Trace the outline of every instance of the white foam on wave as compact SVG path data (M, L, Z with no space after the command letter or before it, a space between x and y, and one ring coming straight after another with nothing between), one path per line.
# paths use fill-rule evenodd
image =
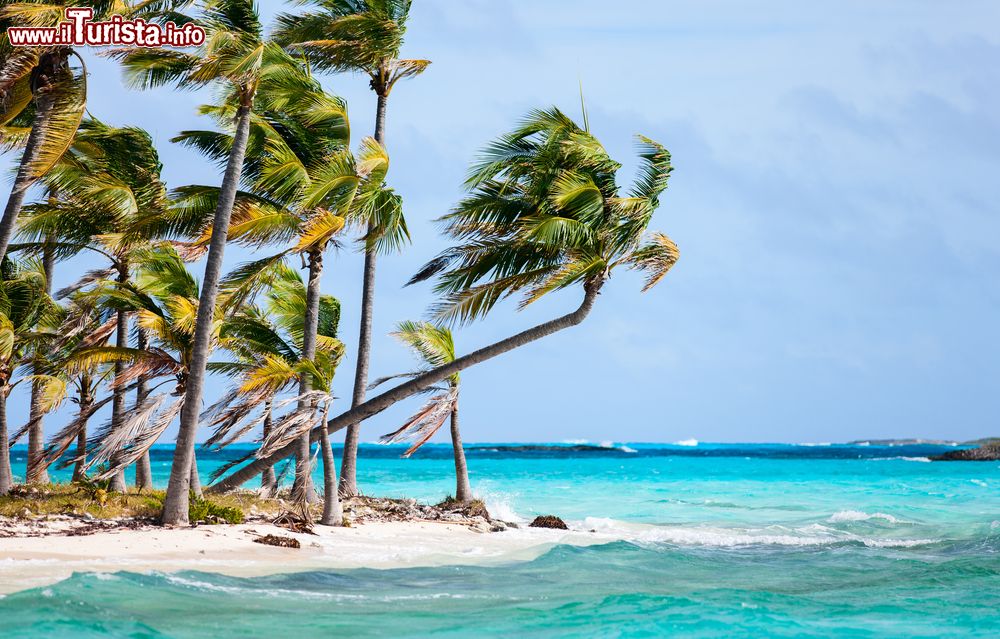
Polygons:
M117 581L121 579L119 576L113 573L98 572L93 574L96 579L100 581Z
M674 442L674 445L679 446L691 447L695 447L699 445L699 440L692 438L688 439L685 439Z
M988 487L988 485L986 481L979 479L970 479L970 482L978 486L984 487Z
M604 440L598 445L602 448L615 448L615 443L612 441L608 440Z
M504 492L492 490L482 485L478 485L473 491L484 503L491 517L502 521L519 523L528 521L527 519L519 515L515 510L513 506L513 496Z
M589 440L585 439L566 439L561 441L563 444L572 445L582 445L589 444Z
M830 517L828 521L833 523L866 521L875 519L882 520L895 524L901 521L893 516L882 512L868 513L862 511L846 510L837 512Z
M930 463L932 460L927 457L917 457L897 456L892 457L879 457L871 458L871 461L905 461L926 463Z
M808 447L828 447L832 446L832 443L828 442L812 443L814 442L803 442L796 444L797 446Z
M702 526L650 525L635 524L604 518L587 517L582 523L583 527L619 540L642 544L656 544L665 543L683 546L730 547L772 546L804 547L815 546L827 546L846 543L858 543L875 548L907 548L936 543L933 539L899 539L866 537L813 524L801 529L791 529L778 526L762 529L731 529Z
M217 592L232 595L262 594L260 590L250 587L243 587L236 585L228 585L218 584L175 573L164 573L157 571L152 571L148 574L152 574L162 578L167 582L174 585L199 590ZM348 593L332 593L307 590L294 590L278 588L270 588L265 592L269 596L286 596L292 598L306 598L311 599L336 600L364 599L364 595Z

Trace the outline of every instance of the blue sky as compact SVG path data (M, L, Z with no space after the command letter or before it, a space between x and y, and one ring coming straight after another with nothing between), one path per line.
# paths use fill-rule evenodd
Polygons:
M630 177L634 167L633 134L643 133L669 146L677 168L652 227L666 232L681 246L682 260L658 288L641 295L638 277L617 273L585 324L463 374L463 437L468 441L610 440L621 441L829 441L898 436L969 438L1000 434L1000 282L1000 215L1000 152L1000 8L994 2L721 2L501 0L415 0L404 55L434 60L425 75L396 86L389 105L387 143L392 160L389 181L404 197L413 246L380 262L374 334L384 336L399 319L420 318L433 298L428 286L401 288L417 267L447 245L432 222L459 199L465 169L480 147L512 126L528 109L556 104L574 116L579 113L579 81L584 86L592 128ZM92 60L90 111L110 123L143 125L156 138L170 186L220 182L219 170L168 139L182 129L209 127L193 111L209 94L128 91L113 64ZM470 349L576 307L580 293L566 290L519 313L512 303L498 307L487 320L457 332L460 350ZM354 354L362 258L349 247L328 261L324 290L343 300L342 338ZM374 99L362 76L335 76L324 83L349 101L354 143L373 129ZM407 370L414 364L403 348L384 337L374 343L373 377ZM365 424L364 441L394 429L416 404L395 407ZM349 356L335 385L338 396L349 399L354 362ZM9 402L12 427L24 422L23 401ZM87 266L81 261L61 267L60 283ZM229 248L230 266L251 258L247 251ZM260 8L267 17L284 8L280 2L263 1ZM50 433L64 420L57 415L46 423Z

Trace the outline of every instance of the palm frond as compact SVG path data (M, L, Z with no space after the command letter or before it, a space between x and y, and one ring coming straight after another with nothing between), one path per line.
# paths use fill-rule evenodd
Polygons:
M393 432L382 436L377 442L381 444L390 444L405 441L415 440L413 445L401 456L405 458L410 456L434 436L451 414L457 404L458 390L453 388L449 393L434 396L400 428Z
M651 234L646 244L642 246L632 253L628 260L630 268L642 271L647 275L642 291L646 292L662 280L679 259L679 250L677 246L669 237L662 233L657 232Z

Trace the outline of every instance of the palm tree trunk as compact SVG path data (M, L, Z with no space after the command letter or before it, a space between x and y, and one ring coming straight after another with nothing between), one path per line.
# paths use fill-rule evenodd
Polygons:
M461 503L469 503L472 499L472 492L469 480L467 466L459 428L458 411L457 401L450 415L450 424L456 475L456 487L455 500Z
M261 472L261 485L263 497L274 497L277 493L277 478L273 466L269 466ZM263 426L263 439L266 440L272 429L273 421L271 402L269 399L265 405L265 414Z
M32 382L29 415L27 474L26 479L27 483L45 484L49 482L44 450L44 428L43 421L44 413L41 408L42 398L42 384L36 380ZM54 266L54 252L47 237L43 250L42 265L45 278L45 292L50 294L52 277ZM36 357L33 363L33 374L38 375L44 373L44 365L41 357Z
M249 96L237 112L238 121L213 223L213 229L202 286L193 344L193 355L186 384L187 394L181 413L180 425L162 517L163 525L183 525L188 523L188 513L191 470L195 455L194 448L201 407L207 361L211 345L213 319L228 230L246 152L251 113Z
M323 253L319 250L312 250L309 254L309 274L306 291L306 308L304 322L302 356L306 361L315 359L321 293L320 288L323 266ZM324 507L321 525L338 526L342 524L343 517L338 494L335 462L328 435L320 440L324 477ZM309 375L303 375L300 381L300 395L312 391L312 381ZM300 440L300 452L303 448L308 456L310 441L310 434L306 432ZM308 403L300 401L300 408L305 408L307 404L316 407L316 402L311 399ZM311 489L311 479L306 475L307 486ZM328 401L324 410L324 422L328 409ZM303 465L308 473L308 459Z
M11 489L13 485L13 478L10 460L10 451L6 409L7 388L0 388L0 495L6 495Z
M323 257L320 251L314 250L309 252L308 259L309 274L306 289L306 303L303 330L302 359L311 361L315 357L320 296L320 286L323 264ZM318 501L311 477L310 433L306 432L298 440L298 446L296 450L296 476L293 488L293 495L297 495L308 503L314 503ZM312 389L312 379L307 375L302 375L299 387L299 394L304 395ZM299 400L297 409L304 410L316 405L314 401Z
M5 207L2 219L0 219L0 261L5 257L6 251L13 236L17 220L20 214L27 191L39 177L32 174L30 167L37 157L53 110L55 101L47 86L42 86L36 91L35 102L36 108L31 128L10 195ZM56 54L44 54L39 62L39 68L50 65L53 75L60 62Z
M198 497L203 497L203 492L197 467L197 461L196 454L192 451L192 458L190 476L189 480L190 484L189 489L191 493Z
M123 385L116 385L113 391L111 426L112 432L118 432L125 417L126 392ZM120 309L117 313L116 338L116 347L123 348L128 348L128 313ZM124 467L111 478L110 490L119 493L127 492ZM124 362L116 361L114 365L114 376L116 384L120 384L121 377L124 371ZM128 267L121 263L119 267L118 282L123 284L128 278Z
M324 486L325 496L323 512L320 524L328 526L342 526L344 517L337 484L336 466L329 433L325 428L320 428L320 444L322 451L324 474ZM323 419L325 422L328 412L329 402L327 401Z
M40 381L34 380L31 386L31 391L29 415L28 444L28 454L26 472L26 483L33 484L42 484L50 482L44 458L43 412L41 408L42 399L41 394L43 386ZM34 374L40 374L43 370L40 362L36 362L33 368Z
M149 450L146 450L143 454L137 461L135 467L135 487L141 490L153 488L151 465ZM140 407L147 398L149 393L147 376L143 375L138 378L137 383L135 401L134 405L136 410ZM137 348L145 351L148 347L148 337L146 333L142 328L137 328Z
M87 435L87 424L85 420L81 425L77 436L76 453L76 461L74 465L73 476L74 481L81 479L85 474ZM93 401L90 395L90 377L85 373L81 377L79 397L79 415L85 415Z
M573 312L537 326L458 358L395 387L343 413L327 422L326 430L331 434L374 415L394 404L446 379L456 373L567 328L580 324L590 312L603 286L603 281L595 281L585 285L585 296L580 306ZM221 492L238 487L260 472L264 467L290 455L294 444L289 444L268 457L251 462L213 486L210 491ZM311 440L320 440L320 431L324 428L320 427L311 432Z
M357 361L352 399L352 410L365 402L367 388L371 347L371 333L375 290L376 254L373 248L366 248L363 279L363 287ZM360 432L360 423L348 427L345 440L339 490L342 497L352 497L358 494L356 477L357 454ZM388 95L378 94L376 122L374 139L384 146L385 119ZM369 235L373 230L373 225L369 223L368 230Z

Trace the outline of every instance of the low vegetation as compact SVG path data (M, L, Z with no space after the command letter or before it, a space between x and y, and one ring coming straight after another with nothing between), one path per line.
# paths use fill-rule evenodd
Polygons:
M0 517L23 519L53 515L66 515L105 520L122 519L157 520L162 512L165 492L161 490L130 491L126 493L109 492L106 482L86 481L69 484L52 484L14 487L9 494L0 496ZM190 500L189 518L192 523L216 524L220 523L241 524L248 514L261 517L277 516L287 508L286 502L278 499L262 499L251 493L237 492L224 495L214 496L210 500L196 497Z

